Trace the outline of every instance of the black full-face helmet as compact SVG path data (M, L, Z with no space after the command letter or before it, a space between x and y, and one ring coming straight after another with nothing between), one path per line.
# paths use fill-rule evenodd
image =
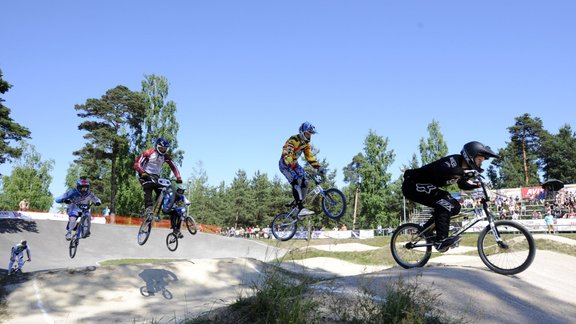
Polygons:
M482 173L483 169L479 166L477 166L474 160L477 155L483 156L487 159L492 158L500 158L490 147L476 141L471 141L473 142L466 143L463 147L461 154L468 165L477 171Z

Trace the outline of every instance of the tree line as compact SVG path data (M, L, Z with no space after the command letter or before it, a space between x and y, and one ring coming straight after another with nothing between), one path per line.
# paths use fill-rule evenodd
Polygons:
M168 79L153 74L144 76L140 91L133 91L123 85L110 89L99 98L91 98L73 108L82 121L78 126L84 133L85 145L72 152L76 159L68 167L65 181L68 188L73 188L79 176L86 176L91 182L91 189L104 201L96 212L108 205L113 214L136 217L142 212L143 194L133 168L134 159L158 137L168 138L173 146L171 153L177 163L181 165L185 152L178 148L179 125L175 117L176 103L168 99ZM524 114L517 117L508 129L510 139L504 148L497 150L502 160L493 160L487 169L486 175L495 188L504 188L540 185L542 179L558 179L566 183L576 183L576 134L567 123L556 134L546 131L540 118ZM202 223L226 227L249 226L266 227L277 213L284 211L292 198L290 187L283 178L276 176L271 179L266 173L257 172L250 177L240 168L230 184L209 185L207 174L199 162L191 174L183 180L190 186L187 194L192 202L191 212ZM396 157L394 151L389 148L389 139L370 130L363 143L363 150L352 157L349 164L342 169L345 185L341 190L345 193L349 207L341 221L351 228L373 228L378 225L394 227L416 206L408 201L405 207L400 188L402 177L393 179L389 170ZM49 191L54 160L43 161L34 146L25 141L31 138L31 131L10 118L10 109L4 106L5 99L0 98L0 164L11 162L13 166L11 175L2 175L0 185L0 210L15 210L23 197L27 197L32 210L49 210L53 203L54 195ZM414 168L448 155L448 147L440 130L440 123L433 119L428 126L427 138L421 138L417 151L403 168ZM335 178L338 170L331 170L322 184L324 188L335 187ZM4 80L0 69L0 93L4 94L13 86ZM324 218L318 216L315 220L317 226L335 226ZM320 213L321 207L317 204L311 208ZM165 167L163 176L169 177L170 171ZM329 169L329 160L320 162Z

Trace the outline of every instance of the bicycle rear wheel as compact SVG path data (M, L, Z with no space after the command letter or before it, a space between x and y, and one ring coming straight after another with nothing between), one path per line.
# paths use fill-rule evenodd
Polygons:
M492 228L488 226L481 231L478 238L477 245L479 255L484 264L494 272L505 275L511 275L519 273L525 270L530 266L534 259L536 251L535 241L529 231L521 225L512 221L495 221L495 230L502 240L502 242L497 242Z
M400 225L394 232L391 239L390 245L392 256L399 265L406 269L424 266L430 258L432 253L432 245L426 243L432 243L432 238L427 238L420 234L423 229L419 224L411 223L405 223L407 224Z
M335 188L331 188L323 192L325 193L322 198L322 208L325 214L329 217L333 219L338 219L344 215L346 208L346 201L344 196L342 192Z
M175 233L172 232L168 234L166 238L166 244L168 249L173 252L174 251L178 248L178 239Z
M297 220L298 222L297 216L292 216L288 213L279 213L273 220L271 224L271 231L275 238L281 241L286 241L291 239L295 235L297 228Z
M197 232L197 226L195 221L193 217L191 216L187 216L185 219L185 223L186 227L190 234L195 235Z
M144 245L147 241L151 232L152 223L152 219L153 215L147 215L142 222L140 226L137 238L138 240L138 244L140 245Z
M75 234L70 241L69 246L69 256L72 258L74 258L76 254L79 241L76 234Z

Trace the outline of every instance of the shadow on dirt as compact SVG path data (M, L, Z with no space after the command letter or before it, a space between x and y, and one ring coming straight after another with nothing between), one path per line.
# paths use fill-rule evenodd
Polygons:
M36 222L32 220L16 219L0 219L0 233L4 234L6 233L10 233L14 234L15 233L28 232L39 233L38 227Z
M154 296L157 293L161 293L165 299L173 299L173 294L166 288L173 282L178 281L178 277L171 271L166 270L162 269L146 269L139 273L139 276L145 281L145 286L140 287L140 294L146 297Z

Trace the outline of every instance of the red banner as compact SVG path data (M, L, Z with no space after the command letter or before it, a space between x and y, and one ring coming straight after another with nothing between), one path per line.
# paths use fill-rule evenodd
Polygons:
M522 187L521 189L522 199L539 198L541 194L544 190L542 187Z

